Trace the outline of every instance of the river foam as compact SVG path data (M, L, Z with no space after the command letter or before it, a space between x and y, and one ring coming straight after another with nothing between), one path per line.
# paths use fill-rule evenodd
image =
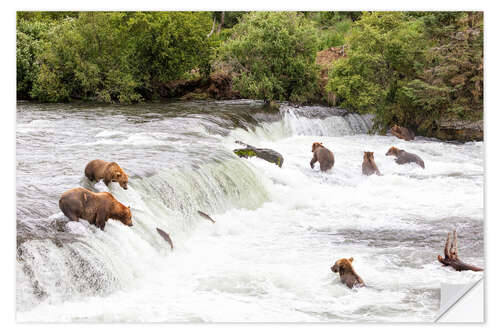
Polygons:
M175 116L153 104L147 111L153 118L126 109L117 120L122 135L109 126L109 119L116 119L116 110L87 112L85 108L41 125L54 134L42 138L22 129L43 116L52 119L66 111L41 112L32 106L18 113L18 236L27 239L18 246L17 281L17 320L23 322L213 322L432 321L439 307L439 283L471 282L482 276L482 272L457 272L441 267L435 257L442 252L447 231L456 228L459 233L460 258L483 267L483 143L451 144L419 137L414 142L404 142L393 137L368 134L371 117L347 114L328 108L282 108L280 116L267 121L252 121L241 110L259 113L261 106L250 101L226 103L169 105ZM68 222L57 208L58 195L71 186L83 186L96 191L108 191L133 210L134 227L129 228L116 221L109 221L104 232L85 222ZM108 188L103 183L91 184L81 174L89 155L118 160L131 175L127 192L114 183ZM283 168L255 158L239 159L230 151L236 147L235 140L279 151L284 157ZM354 267L366 282L367 288L349 290L330 269L335 259L354 257ZM310 168L311 143L318 140L335 153L335 167L326 173ZM392 145L420 155L427 165L425 169L412 165L398 165L385 152ZM362 151L372 151L383 177L361 175ZM71 126L88 129L70 138L58 132L61 127L69 131ZM169 233L174 243L173 251L156 231L157 226ZM109 145L87 143L108 140L120 147L120 154L109 151ZM46 167L62 171L55 179L42 178ZM213 224L198 215L197 209L208 213L217 222ZM31 180L42 193L31 193ZM29 180L38 171L41 177ZM66 156L73 150L72 160Z

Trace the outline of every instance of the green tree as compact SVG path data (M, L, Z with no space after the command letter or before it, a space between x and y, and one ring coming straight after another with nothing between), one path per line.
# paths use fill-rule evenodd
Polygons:
M36 60L43 48L44 36L51 26L51 24L46 22L31 21L23 19L17 19L16 42L16 90L18 99L26 99L30 97L29 94L35 81L39 71L39 66Z
M82 12L77 19L67 19L59 24L50 32L47 45L40 59L40 70L32 92L32 96L42 101L54 102L59 101L68 101L73 98L82 99L96 99L103 102L119 101L125 103L138 101L142 98L136 91L140 83L134 78L134 70L128 61L130 51L124 27L124 20L125 14L117 12Z
M318 88L317 84L318 72L315 62L317 47L317 35L313 24L301 14L292 12L252 12L242 16L239 23L233 27L233 35L221 48L222 58L230 64L235 74L234 84L236 88L244 97L268 100L289 100L295 102L305 102L314 98Z
M131 53L131 61L141 79L142 85L149 93L154 93L155 85L162 82L167 82L181 78L186 72L192 69L198 69L206 77L210 72L210 56L213 51L214 43L206 37L212 24L210 12L140 12L132 14L127 23L127 33L130 37Z
M441 120L459 119L472 120L482 119L483 111L483 17L481 12L429 12L421 15L421 19L427 23L425 33L431 44L427 54L427 61L424 69L418 77L407 86L403 93L411 106L408 110L412 110L420 132L424 134L430 134L439 127Z
M210 70L209 60L212 49L212 43L206 36L210 28L210 14L206 12L81 12L77 18L67 18L57 23L47 36L47 42L38 60L40 68L31 91L32 96L42 101L68 101L75 98L82 99L94 99L104 102L130 103L154 97L157 84L179 79L191 69L199 69L205 76Z
M483 100L483 18L481 12L431 12L389 13L364 13L361 19L356 23L348 39L349 47L348 58L341 59L334 65L327 88L337 96L341 105L354 110L376 113L376 125L383 129L395 122L416 129L420 134L430 135L439 128L441 121L447 119L459 119L476 120L482 118Z
M426 43L423 37L423 23L419 20L410 18L401 12L374 12L363 14L360 20L355 23L352 31L348 38L349 50L347 58L340 59L334 64L326 89L336 95L341 105L350 109L365 113L376 113L376 125L382 128L395 121L405 125L412 123L412 115L406 111L407 99L401 94L411 81L421 72L425 54Z

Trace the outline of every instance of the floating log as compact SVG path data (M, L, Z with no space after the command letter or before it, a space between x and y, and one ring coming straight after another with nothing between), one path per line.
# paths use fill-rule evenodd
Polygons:
M170 244L172 251L174 247L173 244L173 243L169 235L161 229L160 228L156 228L157 232Z
M281 167L284 161L283 156L279 153L273 150L264 148L258 148L244 143L240 141L235 141L235 143L240 144L246 146L245 148L241 149L234 149L233 152L240 157L248 158L254 156L265 160L271 163L273 163Z
M448 233L446 242L444 250L445 258L438 254L437 260L445 266L449 266L453 267L457 271L463 271L467 270L478 271L483 271L483 269L472 265L467 264L461 261L458 257L458 247L457 234L456 230L453 230L453 240L450 245L450 240L451 232Z
M207 214L198 210L199 211L197 211L200 216L210 221L215 224L215 220L214 220Z

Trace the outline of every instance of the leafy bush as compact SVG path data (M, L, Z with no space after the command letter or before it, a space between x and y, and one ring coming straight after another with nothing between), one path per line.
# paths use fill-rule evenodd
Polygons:
M145 88L150 90L155 82L167 82L181 78L186 72L197 67L206 77L210 72L210 55L214 46L214 42L207 38L212 23L211 14L207 12L139 12L131 15L127 23L127 33L130 37L132 62L137 69Z
M21 19L17 21L16 42L16 61L17 87L16 85L17 98L21 98L24 99L29 98L29 93L37 76L39 71L39 67L36 60L43 48L43 38L45 34L50 28L50 24L46 22L29 21L27 20Z
M432 43L427 53L427 63L422 73L404 92L416 110L424 110L423 114L416 114L421 132L428 134L435 127L439 127L439 119L457 119L475 120L482 119L483 109L483 16L481 12L443 12L430 12L422 16L422 20L426 23L425 32Z
M108 102L115 100L126 102L136 101L141 98L133 91L138 85L137 81L127 82L131 76L127 61L126 40L122 38L123 14L119 13L104 13L86 12L80 14L78 19L68 19L55 26L48 36L48 42L44 51L39 60L41 64L40 71L32 91L32 96L42 101L67 101L73 98L96 98L100 101Z
M155 82L166 82L180 78L188 71L196 67L204 73L210 72L209 59L212 45L206 36L210 28L210 14L201 12L136 12L132 13L110 12L81 12L77 19L69 18L58 23L49 33L45 47L39 58L40 69L30 95L42 101L67 101L73 98L94 99L104 102L117 101L123 103L136 102L155 95Z
M406 112L407 100L403 98L402 91L417 75L421 70L424 59L425 40L423 38L423 28L421 22L415 19L409 21L403 12L375 12L364 13L361 19L355 23L352 31L348 38L349 50L347 58L338 59L330 73L330 79L326 89L337 96L342 106L361 112L377 113L377 123L383 127L396 119L401 125L411 122L412 115Z
M222 57L230 63L236 75L234 85L243 97L267 100L289 100L293 102L305 102L314 97L317 91L317 83L318 71L315 63L315 59L318 43L316 31L312 23L304 18L302 14L291 12L254 12L243 15L239 23L233 27L233 35L222 47Z
M482 118L483 98L483 23L482 12L440 12L384 13L377 12L363 14L362 18L356 23L348 39L349 47L348 58L340 59L334 66L326 89L335 94L343 106L357 111L376 113L376 123L381 130L394 122L417 129L420 134L430 135L439 128L440 120L457 118L475 120Z
M340 21L334 22L331 26L325 27L321 29L318 29L318 36L319 40L318 45L318 49L323 50L332 47L342 46L347 43L345 38L347 34L350 30L353 22L349 19L343 19Z

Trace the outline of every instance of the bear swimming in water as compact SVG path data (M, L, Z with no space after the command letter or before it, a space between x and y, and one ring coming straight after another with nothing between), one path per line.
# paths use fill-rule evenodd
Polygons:
M393 146L387 151L386 156L396 156L397 158L395 159L396 163L400 164L415 163L425 169L425 165L423 160L418 156L415 154L409 153L404 150L399 149Z
M85 168L85 174L87 178L91 181L99 181L103 178L106 186L109 186L110 182L118 182L122 188L126 190L128 187L128 176L116 162L108 162L98 159L96 159L88 163Z
M90 223L95 225L104 231L106 221L110 218L117 220L128 226L132 226L132 217L130 207L126 207L115 199L112 194L107 192L95 193L83 188L75 188L67 191L62 194L59 201L59 206L62 212L72 221L79 221L79 218L85 219Z
M334 164L334 156L332 152L328 149L321 144L323 143L315 142L312 146L313 157L310 162L311 169L312 168L314 168L314 164L319 161L321 171L326 171L332 168Z
M374 153L372 152L364 152L364 154L362 166L362 173L365 175L371 175L375 173L380 176L381 174L374 160Z
M403 140L409 141L414 140L415 136L414 132L411 130L407 128L398 126L399 125L394 125L390 130L391 133L400 139L405 139Z
M353 259L352 257L348 259L340 259L335 262L334 266L331 267L332 272L339 273L340 277L342 283L347 285L349 288L358 287L363 287L365 286L364 282L360 276L354 271L352 264Z

